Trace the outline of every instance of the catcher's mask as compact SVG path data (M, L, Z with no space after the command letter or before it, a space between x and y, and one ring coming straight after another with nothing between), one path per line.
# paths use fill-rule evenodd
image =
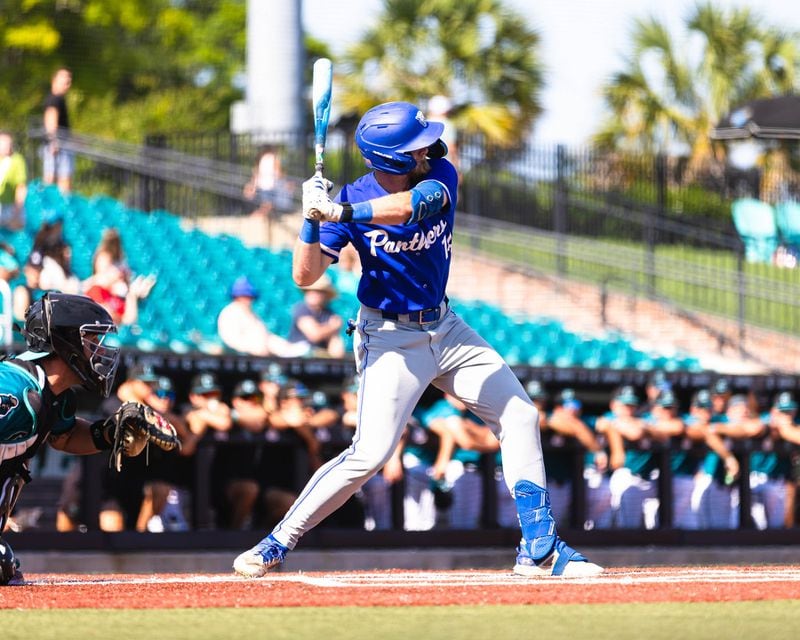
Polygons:
M428 158L441 158L447 154L447 147L440 137L444 130L444 123L427 121L419 108L407 102L389 102L374 107L365 113L357 127L355 137L356 144L369 167L389 174L404 175L410 173L417 165L411 154L415 150L428 148Z
M39 300L33 303L26 312L25 325L22 331L30 353L46 355L57 355L77 374L85 388L101 393L105 398L109 395L119 362L119 349L102 344L109 333L116 333L117 329L111 317L105 309L88 297L61 293L48 292Z

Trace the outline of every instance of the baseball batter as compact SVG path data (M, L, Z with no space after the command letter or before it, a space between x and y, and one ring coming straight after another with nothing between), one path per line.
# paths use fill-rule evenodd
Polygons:
M500 443L506 481L516 503L522 534L514 572L528 576L593 576L603 571L558 538L548 495L539 436L537 412L515 375L496 352L449 307L445 293L451 259L458 181L456 170L446 158L442 123L428 122L416 105L392 101L370 109L357 125L356 144L371 171L342 189L334 202L329 196L330 183L317 176L303 184L304 223L293 254L293 278L300 287L314 283L350 243L360 255L363 270L357 293L361 304L354 343L357 370L359 374L358 422L351 446L315 473L280 523L261 542L236 558L233 570L245 576L258 577L283 560L304 534L337 509L389 460L416 405L429 384L459 398L492 429Z

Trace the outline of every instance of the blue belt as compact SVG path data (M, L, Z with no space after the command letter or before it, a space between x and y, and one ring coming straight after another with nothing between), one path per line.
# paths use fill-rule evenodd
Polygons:
M445 296L444 305L441 304L436 307L427 309L400 314L381 310L381 314L384 319L405 322L420 323L418 324L436 322L443 316L443 312L447 310L448 299Z

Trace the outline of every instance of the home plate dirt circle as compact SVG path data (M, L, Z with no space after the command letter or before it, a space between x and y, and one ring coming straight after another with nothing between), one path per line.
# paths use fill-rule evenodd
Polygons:
M0 608L172 608L195 607L366 606L476 604L547 604L649 602L709 602L790 599L800 599L800 566L783 567L747 567L612 569L602 576L581 579L523 578L506 571L399 571L300 573L280 572L256 580L221 574L121 575L27 575L25 585L0 588Z

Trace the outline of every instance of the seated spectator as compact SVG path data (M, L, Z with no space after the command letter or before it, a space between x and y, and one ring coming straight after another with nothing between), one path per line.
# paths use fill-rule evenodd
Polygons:
M25 223L25 202L27 194L27 170L24 157L14 150L12 135L5 131L0 131L0 228L15 231L23 228Z
M73 273L71 261L72 257L72 247L65 242L58 245L54 245L44 251L40 281L41 288L45 290L51 290L74 294L80 293L82 285L77 276Z
M10 283L13 280L19 275L20 267L19 263L16 258L16 253L13 247L3 242L0 242L0 279Z
M37 251L32 251L23 267L23 271L24 283L16 286L12 292L13 302L13 312L15 320L19 322L24 322L26 312L29 306L44 295L45 291L41 286L41 275L43 258L41 253Z
M252 307L254 300L258 298L259 292L247 277L243 276L234 281L230 292L231 302L222 309L217 320L218 333L224 344L231 349L238 352L261 357L271 356L286 357L295 357L307 354L308 345L294 345L269 331L263 321L257 316Z
M43 210L41 224L34 237L31 253L36 252L45 255L63 245L66 244L63 234L63 228L64 214L61 209L50 208Z
M134 278L126 260L118 230L114 228L106 228L103 233L93 258L93 274L82 284L87 295L107 309L117 325L131 325L137 321L139 300L146 298L155 283L155 276L138 276Z
M597 431L605 434L608 440L610 453L609 460L613 471L610 479L611 501L616 526L623 528L655 528L657 507L657 488L655 480L659 463L651 448L652 440L643 420L634 416L640 401L632 386L623 386L614 393L610 405L610 411L597 420Z
M344 342L342 338L341 331L343 325L342 318L330 308L330 303L336 295L336 291L329 277L323 274L316 282L301 289L305 292L303 301L297 303L292 310L292 324L289 335L289 341L296 344L305 344L311 349L313 355L340 358L344 356L345 352Z

